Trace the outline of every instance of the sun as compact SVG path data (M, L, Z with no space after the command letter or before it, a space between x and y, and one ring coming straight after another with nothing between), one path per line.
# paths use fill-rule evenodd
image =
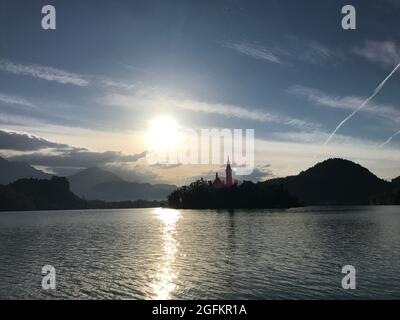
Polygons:
M177 147L180 137L178 130L179 128L177 122L172 118L168 116L160 116L149 122L149 128L145 135L145 138L148 148L153 151L162 151L174 149Z

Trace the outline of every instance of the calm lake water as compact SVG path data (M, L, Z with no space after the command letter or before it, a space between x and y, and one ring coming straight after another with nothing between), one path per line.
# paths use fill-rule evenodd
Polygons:
M322 207L285 210L243 211L228 212L185 210L151 209L0 213L0 298L5 299L189 299L302 299L400 298L400 207ZM354 265L357 271L357 290L343 291L341 268L346 265ZM55 291L44 291L41 286L43 265L53 265L56 269L57 287Z

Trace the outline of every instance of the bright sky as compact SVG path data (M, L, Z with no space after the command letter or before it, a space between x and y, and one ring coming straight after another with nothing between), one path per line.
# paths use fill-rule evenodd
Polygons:
M319 1L182 1L51 1L57 11L57 30L45 32L41 27L41 9L48 1L22 1L2 0L0 4L0 130L0 154L13 160L20 160L61 175L69 174L88 166L103 166L132 180L182 184L201 176L211 177L216 168L211 166L149 166L142 153L157 142L155 138L149 143L148 136L158 131L148 131L160 117L167 117L174 125L196 129L207 128L256 129L256 171L246 179L260 180L269 177L296 174L321 160L331 157L343 157L364 165L380 177L390 179L400 175L400 135L395 135L400 129L400 71L394 74L374 99L339 130L328 146L322 146L338 124L362 104L400 61L400 2L393 0L369 1L351 1L357 11L357 31L346 31L341 28L341 9L348 1L335 0Z

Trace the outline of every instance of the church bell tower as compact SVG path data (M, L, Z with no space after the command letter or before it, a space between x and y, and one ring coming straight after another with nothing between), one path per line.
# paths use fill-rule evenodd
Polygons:
M228 185L228 187L233 185L232 172L230 161L228 156L228 160L226 170L226 181L225 183L227 187Z

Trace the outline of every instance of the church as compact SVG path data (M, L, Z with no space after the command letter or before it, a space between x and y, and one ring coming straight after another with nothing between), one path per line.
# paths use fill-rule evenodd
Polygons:
M233 181L231 165L228 156L228 160L227 165L225 170L226 174L226 178L225 181L220 179L218 175L218 173L216 173L216 177L214 181L213 182L213 187L217 189L226 188L233 186L236 182Z

